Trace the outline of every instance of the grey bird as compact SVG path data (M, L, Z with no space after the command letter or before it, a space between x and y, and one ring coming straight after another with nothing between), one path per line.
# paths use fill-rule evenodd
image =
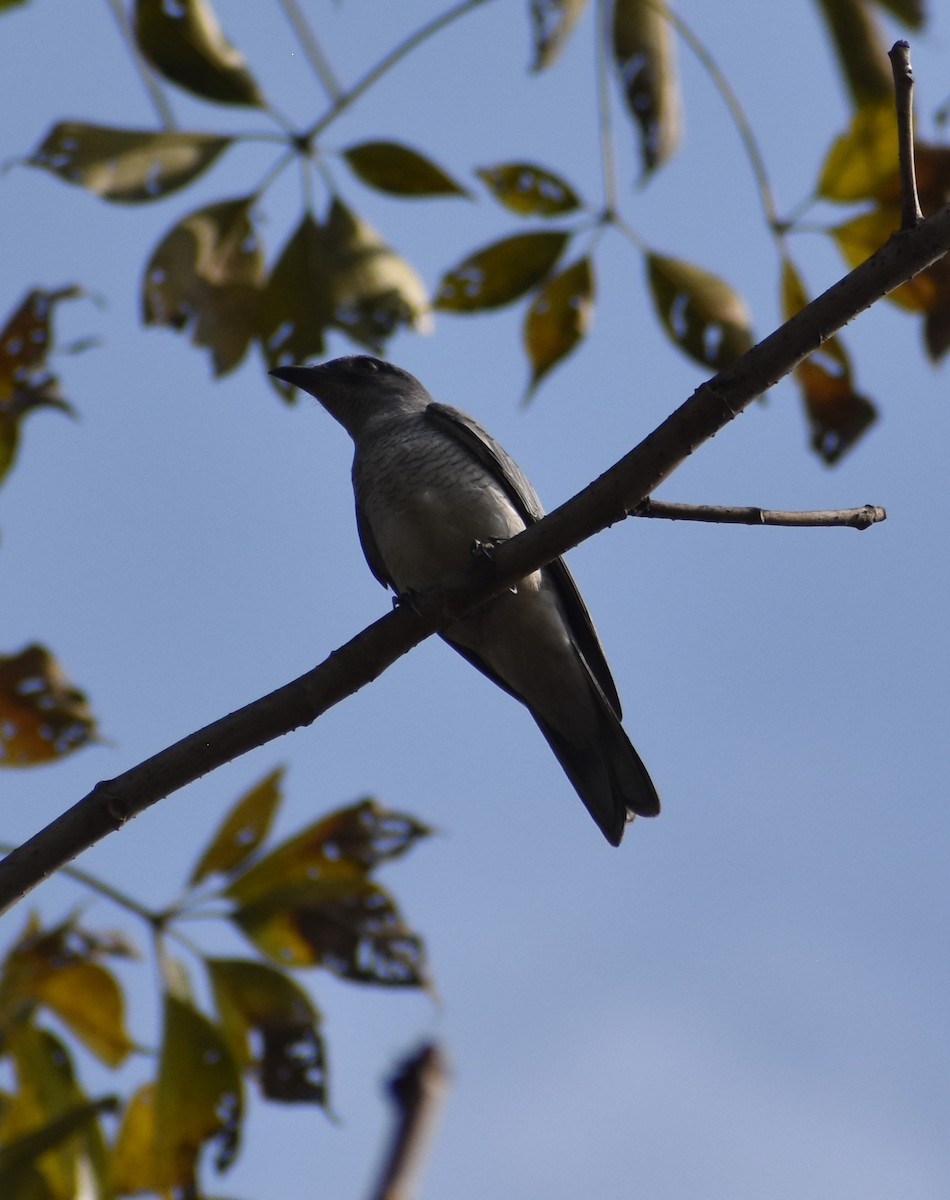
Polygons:
M509 455L475 420L457 409L436 402L414 376L390 363L368 356L349 356L319 365L279 367L270 374L311 394L350 434L356 446L352 474L359 536L369 567L379 581L401 595L425 591L464 571L476 546L508 539L545 515L534 489ZM627 821L659 813L659 799L648 772L623 730L619 697L591 619L566 564L559 558L453 624L442 636L467 660L527 707L577 792L610 844L619 846Z

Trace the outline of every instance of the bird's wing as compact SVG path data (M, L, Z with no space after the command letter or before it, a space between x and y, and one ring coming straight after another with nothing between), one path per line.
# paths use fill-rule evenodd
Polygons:
M471 417L453 407L434 402L425 409L426 419L436 427L463 444L479 461L500 485L527 525L533 524L545 515L537 494L525 475L504 448ZM545 569L557 592L561 607L576 645L611 708L620 720L622 716L620 699L600 642L580 593L563 559L559 558L551 562Z
M395 584L387 570L372 533L370 523L365 517L358 502L356 506L356 516L358 535L366 560L373 575L383 586L398 591Z

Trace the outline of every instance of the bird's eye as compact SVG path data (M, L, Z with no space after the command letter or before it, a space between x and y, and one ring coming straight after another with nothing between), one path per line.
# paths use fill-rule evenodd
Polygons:
M357 356L355 360L356 365L362 370L372 373L378 372L379 368L379 364L376 359L369 356Z

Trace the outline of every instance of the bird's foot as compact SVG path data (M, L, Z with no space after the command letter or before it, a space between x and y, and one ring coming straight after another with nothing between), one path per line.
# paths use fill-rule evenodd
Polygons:
M416 601L420 593L414 589L406 589L406 590L395 594L392 599L392 606L394 610L403 607L408 607L418 614L418 608Z
M471 544L470 552L473 557L480 556L491 558L495 550L508 539L502 538L496 538L483 541L477 539Z

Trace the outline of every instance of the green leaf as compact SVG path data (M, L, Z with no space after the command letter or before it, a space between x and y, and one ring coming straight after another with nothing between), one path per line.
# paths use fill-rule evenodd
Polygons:
M592 319L594 280L590 258L584 257L548 281L528 309L524 326L524 342L531 363L532 375L526 399L530 396L544 375L567 356L587 333Z
M369 141L350 147L342 152L351 168L363 182L385 193L407 197L416 197L440 195L470 195L468 191L452 179L446 172L416 151L397 143L385 141Z
M690 263L650 253L647 257L650 290L658 313L673 342L701 365L718 371L745 353L753 343L750 318L744 301L731 287L718 277Z
M201 98L224 104L261 107L265 102L247 66L244 56L227 41L214 12L207 0L136 0L135 15L136 38L144 56L169 80Z
M17 654L7 657L0 655L0 767L32 766L60 758L86 745L96 737L96 722L84 693L71 684L57 661L45 647L34 643Z
M474 312L503 306L519 298L546 277L555 265L566 245L570 235L563 231L541 231L512 236L486 246L469 256L443 276L434 302L434 308L457 312Z
M534 59L532 70L539 71L552 65L560 55L575 25L587 6L587 0L531 0L530 10L534 50Z
M402 325L426 332L429 322L429 306L425 285L410 264L393 250L368 223L357 216L340 201L335 198L323 227L323 234L334 324L356 342L375 351L380 351L386 341Z
M148 1083L136 1089L126 1103L112 1150L111 1173L115 1196L128 1196L143 1192L160 1192L164 1176L156 1162L156 1084Z
M243 1106L240 1074L229 1047L219 1028L198 1010L167 994L164 1001L164 1019L155 1102L155 1166L161 1185L169 1189L192 1187L198 1157L206 1143L217 1142L216 1166L220 1171L230 1165L237 1153Z
M817 187L818 194L825 199L847 203L868 199L896 199L898 190L898 148L896 126L892 101L866 104L855 112L848 130L834 140L822 167Z
M644 173L652 172L675 153L681 133L679 92L674 45L669 20L653 0L614 0L612 33L613 53L629 112L640 131L640 150Z
M521 215L552 216L576 210L581 205L578 196L568 183L559 176L538 166L521 162L512 162L479 169L475 173L485 183L495 198L507 208Z
M232 912L231 919L261 952L282 966L321 966L353 982L400 987L420 987L426 984L424 952L421 939L404 923L390 895L350 862L327 863L316 877L296 885L279 887Z
M283 766L270 773L238 800L219 827L198 862L189 880L189 886L193 887L210 874L232 872L246 860L266 837L282 798Z
M50 1196L57 1200L74 1197L77 1177L87 1176L94 1195L105 1195L106 1151L99 1123L88 1110L89 1100L77 1082L71 1057L64 1043L47 1030L25 1022L19 1022L6 1027L4 1049L13 1065L18 1088L4 1117L4 1132L7 1139L11 1135L35 1134L41 1138L56 1121L75 1121L77 1112L87 1109L86 1120L78 1120L70 1136L58 1141L35 1161ZM19 1196L19 1192L9 1192L4 1188L2 1195Z
M327 1065L325 1048L320 1031L320 1018L305 991L285 973L267 964L245 959L207 959L206 963L223 1032L229 1041L236 1061L246 1069L252 1062L248 1036L252 1031L258 1035L260 1050L256 1064L264 1097L285 1102L308 1102L325 1106L327 1099Z
M28 293L0 332L0 483L4 479L15 461L19 445L21 423L26 414L39 408L54 408L74 417L75 411L60 395L58 378L47 368L48 355L53 348L52 319L54 307L60 300L81 295L83 291L75 285L54 291L35 289Z
M27 162L31 165L48 170L67 182L83 187L107 200L124 203L146 202L159 199L187 185L204 172L231 143L231 138L197 133L141 131L94 125L71 121L56 124Z
M259 311L258 336L268 368L303 362L309 358L321 356L324 351L324 332L332 324L333 314L328 248L325 243L323 228L307 213L281 252L263 288ZM272 383L286 401L293 402L296 390L270 376Z
M257 327L259 297L263 271L263 257L250 215L255 197L218 202L189 214L170 230L156 248L146 268L143 284L144 323L168 326L180 331L191 326L193 344L211 349L214 373L219 376L235 368L244 356Z

